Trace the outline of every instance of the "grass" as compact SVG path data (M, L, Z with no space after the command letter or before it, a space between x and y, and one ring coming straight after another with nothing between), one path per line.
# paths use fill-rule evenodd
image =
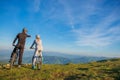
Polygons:
M65 65L59 64L44 64L42 65L42 69L40 70L33 70L31 69L31 65L22 65L21 69L16 66L14 66L14 68L10 70L8 66L8 68L6 67L0 67L0 80L120 80L120 59L115 59L113 60L108 60L104 61L94 62L83 64L74 64L70 63Z

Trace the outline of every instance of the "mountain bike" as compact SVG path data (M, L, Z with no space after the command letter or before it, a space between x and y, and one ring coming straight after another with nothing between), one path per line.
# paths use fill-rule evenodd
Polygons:
M38 56L37 55L35 64L36 68L40 70L42 65L42 56Z
M13 66L16 61L17 61L19 50L20 49L16 48L16 51L11 54L13 54L9 62L10 62L10 68L11 70ZM17 47L14 45L13 45L13 46Z
M42 66L42 56L41 55L37 56L33 56L33 58L37 58L36 59L35 65L36 69L40 70ZM41 51L38 51L39 53L39 55ZM34 49L36 48L32 48L30 49Z

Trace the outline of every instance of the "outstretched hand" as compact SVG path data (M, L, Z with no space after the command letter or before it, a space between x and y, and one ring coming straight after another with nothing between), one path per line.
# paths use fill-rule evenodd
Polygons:
M16 46L13 42L12 46Z
M32 49L32 47L29 48Z

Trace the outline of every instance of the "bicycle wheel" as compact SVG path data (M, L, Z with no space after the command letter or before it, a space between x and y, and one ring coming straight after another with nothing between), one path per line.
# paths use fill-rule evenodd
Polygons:
M40 61L39 59L37 66L39 71L41 69L42 65L42 59L43 58L39 57Z
M13 55L10 62L10 68L12 69L13 66L17 55L15 54L17 53L13 53Z

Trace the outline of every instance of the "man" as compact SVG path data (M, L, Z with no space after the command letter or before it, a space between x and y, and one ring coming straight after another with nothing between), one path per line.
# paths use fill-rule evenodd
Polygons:
M24 48L26 40L27 37L31 37L31 36L27 34L27 31L24 27L21 34L20 32L16 37L13 42L13 46L15 46L15 47L11 55L11 58L12 58L13 53L16 52L17 49L19 49L19 55L18 53L19 57L18 62L18 67L21 67L22 62L22 58L24 50ZM15 45L16 40L18 40L17 44ZM10 60L11 60L11 59L10 59Z

